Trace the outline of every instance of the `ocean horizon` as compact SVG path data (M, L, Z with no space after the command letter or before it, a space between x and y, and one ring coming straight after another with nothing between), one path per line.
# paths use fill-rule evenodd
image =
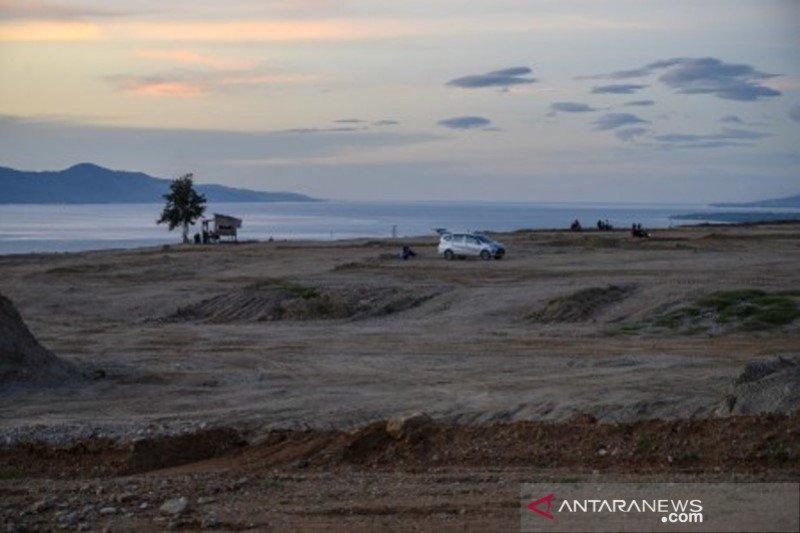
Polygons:
M659 229L704 222L701 220L677 220L670 217L700 212L740 212L746 209L717 208L704 204L649 204L641 203L533 202L353 201L330 201L316 202L209 203L205 214L222 213L244 219L238 240L340 240L345 239L435 236L434 230L504 232L526 229L566 229L577 218L585 229L595 228L598 220L607 221L616 228L629 228L634 222L650 229ZM176 243L180 241L180 230L168 231L166 225L156 225L163 204L0 204L0 254L63 252L142 247ZM746 211L762 211L766 213L774 210L748 208ZM189 235L200 230L195 225Z

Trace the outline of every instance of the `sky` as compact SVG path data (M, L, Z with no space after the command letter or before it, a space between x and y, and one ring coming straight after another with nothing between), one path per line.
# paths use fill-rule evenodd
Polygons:
M0 165L27 170L59 170L82 161L169 178L192 172L198 182L303 193L322 198L352 200L437 200L689 203L761 199L800 193L800 8L798 0L347 0L118 0L114 1L0 0Z

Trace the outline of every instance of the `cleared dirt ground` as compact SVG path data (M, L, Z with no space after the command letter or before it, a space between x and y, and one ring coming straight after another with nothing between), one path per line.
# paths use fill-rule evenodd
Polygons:
M515 529L518 525L518 482L548 479L799 479L798 424L796 414L723 417L734 380L752 359L800 355L800 322L790 315L800 296L800 225L781 224L743 227L701 227L657 231L651 240L634 240L626 233L520 232L497 236L510 250L504 261L445 261L435 256L435 238L419 238L396 242L270 243L0 257L0 291L13 301L38 341L91 376L50 388L20 383L0 386L1 518L19 527L213 527L357 527ZM416 437L393 438L382 421L415 412L425 412L434 420ZM188 498L187 510L173 516L157 510L164 500ZM420 254L409 262L393 258L405 242ZM729 310L718 303L733 293L738 299Z

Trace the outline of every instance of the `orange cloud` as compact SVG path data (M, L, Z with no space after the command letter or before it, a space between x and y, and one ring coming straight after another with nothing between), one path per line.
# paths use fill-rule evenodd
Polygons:
M251 60L241 59L227 58L198 53L188 50L172 50L168 51L160 50L145 50L137 53L137 57L175 63L206 66L214 68L246 69L255 66L256 62Z
M202 87L198 85L185 82L165 81L142 81L142 82L131 84L123 89L127 92L141 95L154 96L198 96L204 92Z
M294 20L265 20L257 21L147 23L126 25L125 30L130 37L137 40L238 42L247 41L261 42L282 41L337 41L395 37L412 34L413 30L411 26L391 21L375 20L328 20L322 21Z
M0 41L93 41L100 40L103 36L103 32L97 24L85 22L56 22L32 21L30 22L21 22L0 24Z

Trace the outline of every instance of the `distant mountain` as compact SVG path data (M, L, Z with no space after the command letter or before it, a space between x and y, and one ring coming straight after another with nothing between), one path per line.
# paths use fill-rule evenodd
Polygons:
M722 203L710 204L715 207L751 207L774 208L796 208L800 207L800 194L792 196L744 203Z
M669 219L680 220L687 220L709 222L716 222L736 224L743 223L780 222L795 221L800 220L800 213L780 212L707 212L703 213L695 213L675 215L670 216Z
M140 172L117 171L108 169L89 163L81 163L61 171L32 172L0 167L0 204L107 203L150 203L163 201L162 195L168 192L170 180L153 177ZM282 201L301 202L318 201L305 195L286 192L266 192L235 188L212 184L196 184L196 189L210 201L217 202L275 202Z

